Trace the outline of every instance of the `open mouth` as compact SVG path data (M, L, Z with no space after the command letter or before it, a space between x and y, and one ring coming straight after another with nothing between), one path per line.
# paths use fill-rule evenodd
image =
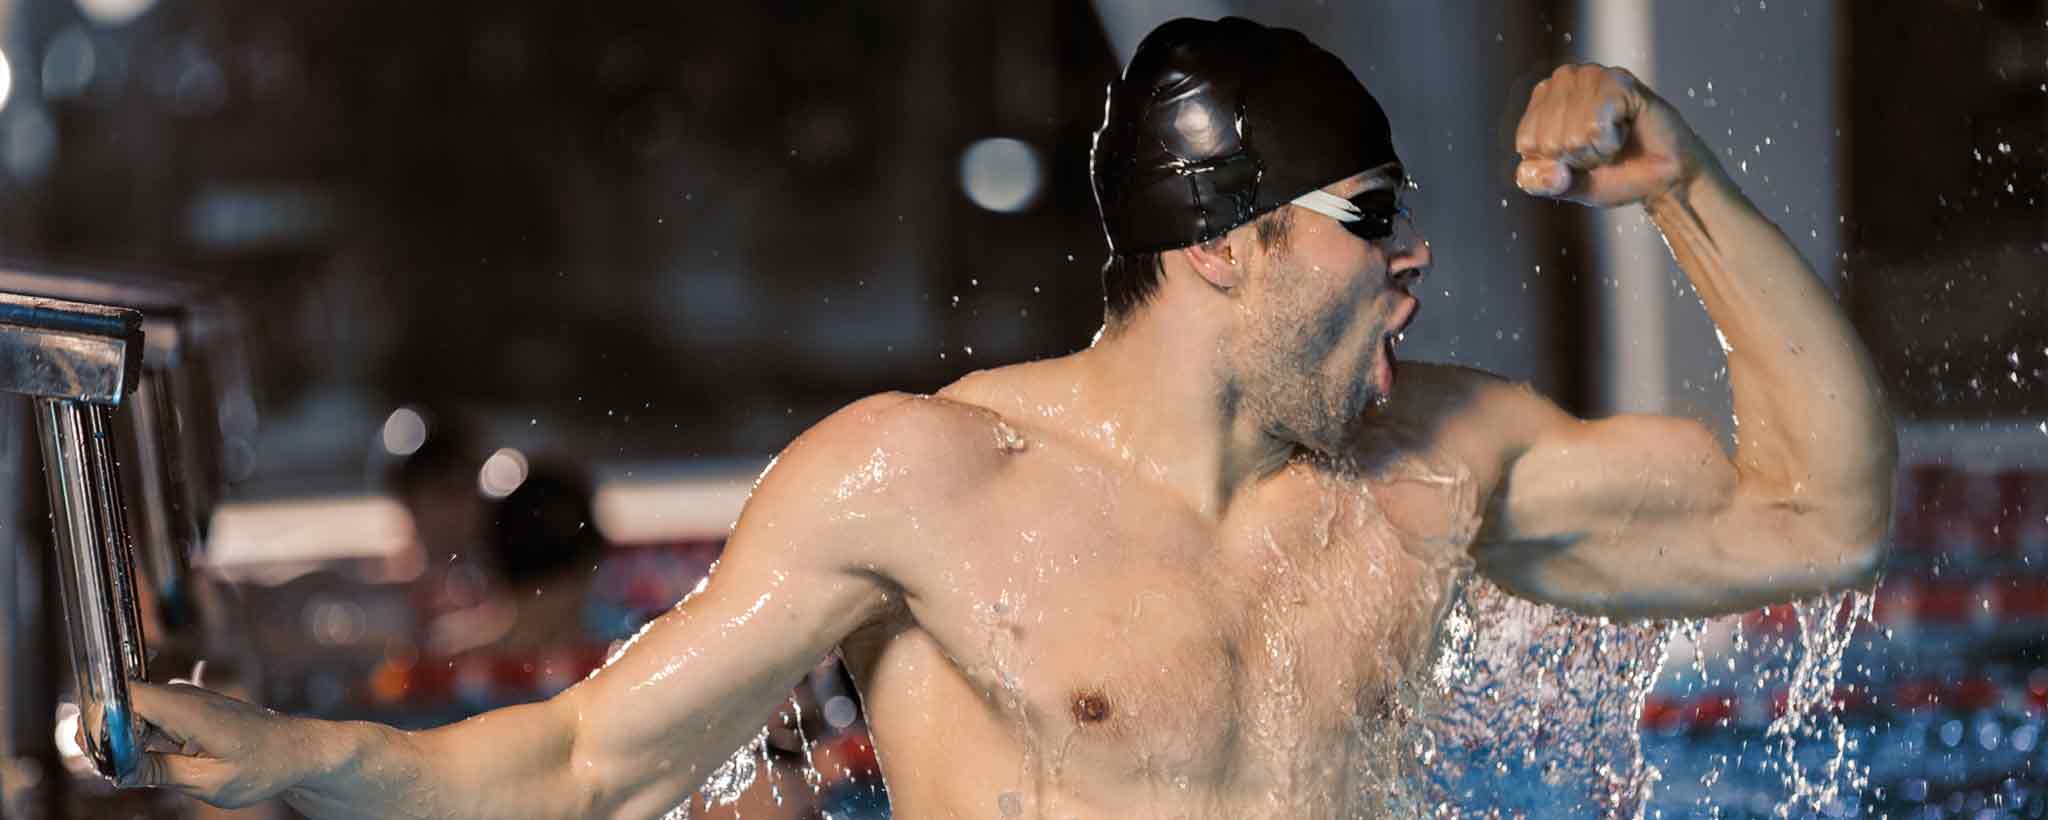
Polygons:
M1412 296L1403 295L1403 300L1397 307L1388 328L1383 334L1384 350L1391 359L1395 346L1404 340L1407 327L1412 324L1419 311L1419 301Z
M1378 374L1378 385L1383 396L1390 392L1393 384L1398 361L1395 351L1396 346L1405 339L1405 330L1413 321L1419 309L1419 301L1412 296L1404 295L1403 300L1397 308L1389 328L1382 334L1382 369Z

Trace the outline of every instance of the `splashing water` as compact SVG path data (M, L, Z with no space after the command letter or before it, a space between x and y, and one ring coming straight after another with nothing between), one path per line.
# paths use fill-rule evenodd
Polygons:
M1860 592L1846 592L1795 605L1801 649L1790 672L1785 711L1770 724L1767 734L1778 747L1784 780L1790 795L1777 807L1777 816L1787 817L1796 809L1817 813L1834 808L1845 786L1852 792L1859 791L1869 782L1867 768L1848 760L1853 745L1840 718L1840 706L1836 695L1843 662L1856 626L1871 620L1874 597ZM1833 747L1816 777L1811 777L1795 756L1800 746L1820 742Z
M728 805L737 802L746 789L753 784L759 773L765 767L767 732L764 727L756 736L713 772L700 791L705 799L707 807L711 805Z
M716 806L728 806L738 802L749 788L753 786L762 771L770 769L767 729L764 727L746 744L736 751L710 775L699 789L696 798L706 810ZM663 816L662 820L690 820L692 800L685 800Z
M1425 721L1443 755L1440 765L1424 770L1428 789L1444 817L1567 816L1644 817L1664 775L1645 758L1637 722L1673 641L1698 647L1710 624L1703 620L1617 624L1516 599L1488 582L1472 581L1445 624L1445 656L1437 663L1445 707ZM1850 591L1796 604L1796 636L1766 636L1753 643L1737 631L1736 647L1749 658L1709 664L1701 652L1692 652L1689 675L1700 690L1765 696L1782 683L1783 708L1765 730L1762 768L1775 773L1780 797L1769 813L1781 818L1841 812L1848 798L1868 785L1868 767L1850 756L1858 749L1841 717L1837 686L1853 634L1871 619L1873 596ZM1736 761L1722 757L1700 779L1699 810L1717 812L1713 789Z
M1427 772L1429 792L1449 807L1439 816L1638 816L1659 774L1643 760L1636 718L1662 664L1669 626L1657 624L1616 624L1521 600L1482 579L1469 583L1446 625L1470 624L1463 635L1448 628L1442 677L1444 707L1427 719L1427 728L1448 753L1441 764Z

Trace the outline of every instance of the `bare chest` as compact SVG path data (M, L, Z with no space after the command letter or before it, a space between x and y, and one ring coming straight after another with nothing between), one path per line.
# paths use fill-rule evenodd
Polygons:
M954 593L923 603L918 618L976 697L986 718L1001 725L1053 777L1108 787L1139 781L1184 787L1321 783L1350 779L1346 752L1400 715L1404 688L1425 677L1443 609L1461 575L1472 510L1454 481L1392 484L1332 479L1303 469L1284 476L1220 525L1204 523L1137 494L1083 480L1057 515L1031 515L1028 505L982 517L982 525L957 536L977 541L946 573Z

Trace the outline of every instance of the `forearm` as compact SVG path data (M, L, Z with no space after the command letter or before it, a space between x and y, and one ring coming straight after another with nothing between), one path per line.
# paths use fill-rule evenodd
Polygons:
M1839 521L1843 539L1874 542L1886 526L1896 451L1895 434L1871 357L1825 286L1777 227L1763 217L1710 157L1691 180L1646 201L1645 206L1697 290L1724 339L1737 424L1735 463L1749 492L1762 489L1796 507L1814 508Z
M291 806L314 820L368 820L372 818L570 818L589 817L589 790L578 781L571 764L575 741L575 722L563 719L559 705L545 702L499 709L447 727L413 733L367 722L321 723L315 736L325 743L318 771L283 795Z

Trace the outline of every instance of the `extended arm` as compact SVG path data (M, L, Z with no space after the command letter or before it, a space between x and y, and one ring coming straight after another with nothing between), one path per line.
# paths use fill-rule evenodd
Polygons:
M370 723L339 723L289 718L190 687L143 687L137 709L179 748L151 754L144 780L223 805L241 805L279 793L312 818L653 818L686 800L712 771L759 729L806 671L845 636L888 611L898 594L878 553L888 542L872 524L887 517L847 514L857 507L887 507L890 488L834 497L832 489L861 467L898 397L879 397L850 406L802 438L763 476L707 585L644 630L601 671L549 701L501 709L440 729L412 733Z
M1674 111L1624 73L1589 65L1559 70L1534 97L1518 143L1526 159L1519 171L1524 188L1603 207L1642 201L1725 338L1738 432L1732 458L1703 426L1689 420L1636 416L1579 422L1525 391L1496 391L1506 423L1518 433L1479 554L1483 567L1506 586L1537 598L1598 612L1635 615L1692 615L1736 611L1827 590L1867 584L1876 570L1889 520L1896 437L1870 357L1824 286L1779 230L1759 213Z

